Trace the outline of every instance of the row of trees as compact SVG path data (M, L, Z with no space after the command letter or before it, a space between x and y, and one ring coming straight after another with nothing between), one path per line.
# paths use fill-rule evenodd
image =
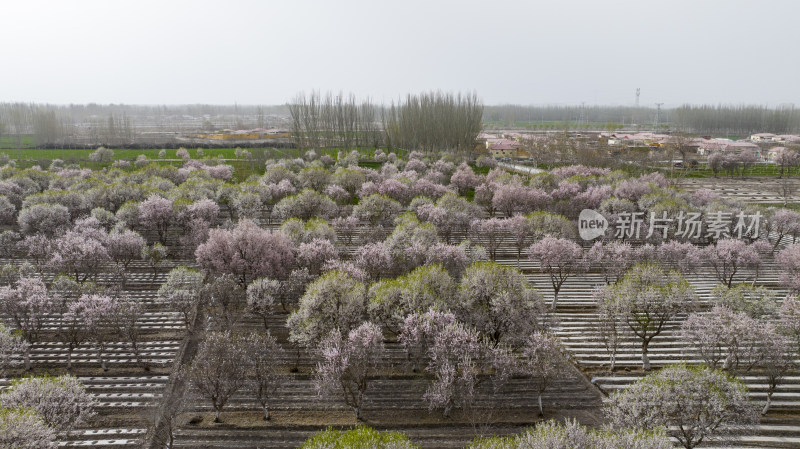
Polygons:
M0 138L9 137L10 146L23 147L23 139L31 136L35 145L107 144L112 145L173 143L176 134L221 129L242 129L288 127L289 121L286 106L195 105L154 106L113 104L61 105L26 103L0 103Z
M397 105L393 104L384 111L383 122L388 148L416 149L427 152L442 150L454 151L458 153L467 153L473 150L478 135L482 128L483 105L475 93L465 95L437 92L430 92L417 95L409 95Z
M698 106L690 105L685 105L670 111L671 125L677 129L702 135L748 136L754 133L767 132L778 134L800 133L800 111L796 110L793 106L772 108L764 106L750 105L731 106L727 105L702 105Z
M320 93L316 92L309 95L300 94L287 106L292 116L293 137L298 148L316 148L327 147L356 148L387 146L391 149L398 148L430 152L436 150L453 150L457 152L467 152L472 150L481 127L482 104L475 93L467 95L433 92L407 96L403 101L386 107L373 105L369 99L359 103L352 94L345 98L341 93L335 96L330 93L323 97Z
M683 448L690 449L723 436L741 434L758 422L757 412L747 398L746 389L742 383L721 372L705 367L690 367L676 364L646 377L624 390L613 394L604 409L609 423L598 429L590 429L581 425L574 419L562 423L554 420L543 422L520 434L503 437L478 437L465 447L469 449L588 449L613 448L642 449L666 449L674 447L669 436L673 436ZM316 434L304 442L302 449L318 449L332 447L357 447L414 449L418 448L405 435L394 432L380 433L366 427L358 427L349 431L327 430Z
M308 95L299 93L287 106L291 115L293 138L297 148L321 148L325 147L356 148L376 148L382 145L384 140L380 126L379 108L368 99L362 102L357 101L353 93L346 97L340 92L337 96L329 93L323 97L318 91Z
M53 335L67 344L67 369L72 369L72 355L75 349L88 342L92 343L97 354L98 362L103 369L107 371L105 351L110 342L121 340L128 343L139 365L148 370L149 365L142 348L142 332L139 321L144 317L142 304L122 297L118 292L91 284L80 284L66 277L57 277L52 283L52 288L48 289L41 279L31 276L30 270L23 267L21 271L11 275L9 267L4 267L4 276L17 279L0 288L0 303L6 315L16 328L18 340L6 338L6 348L0 361L0 370L14 366L22 355L25 370L31 369L30 350L32 345L45 341ZM54 317L60 322L55 332L48 329Z

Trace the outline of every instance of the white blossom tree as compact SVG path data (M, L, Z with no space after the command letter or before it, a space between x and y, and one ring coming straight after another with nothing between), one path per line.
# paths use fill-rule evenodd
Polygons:
M665 368L638 381L622 391L612 394L607 409L607 414L614 428L634 428L649 429L663 427L677 429L669 432L685 449L692 449L701 443L717 436L746 429L758 423L758 412L748 399L746 388L742 383L724 373L705 367L688 367L683 364Z
M39 414L45 422L59 432L67 432L87 422L95 413L97 402L79 381L70 374L57 377L31 377L15 380L9 389L4 391L0 397L0 402L6 408L30 409Z
M308 285L305 293L300 300L298 309L289 316L287 323L290 334L289 340L307 348L313 348L325 338L335 329L344 334L358 326L366 312L366 287L342 271L330 271Z
M0 447L18 449L55 449L59 446L56 441L56 433L54 429L45 422L39 414L30 409L14 409L0 408Z
M650 363L648 352L650 342L664 331L664 326L678 314L693 310L696 305L696 297L691 287L679 273L673 271L669 272L654 264L639 264L632 267L618 283L604 287L600 294L605 302L614 302L613 306L621 312L623 319L629 328L641 341L642 357L643 370L650 370Z

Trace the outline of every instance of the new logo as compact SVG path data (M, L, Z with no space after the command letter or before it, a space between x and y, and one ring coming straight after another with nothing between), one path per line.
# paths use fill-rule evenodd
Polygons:
M594 210L588 209L583 209L580 214L578 221L579 235L585 240L591 240L604 235L608 227L608 222L604 216Z

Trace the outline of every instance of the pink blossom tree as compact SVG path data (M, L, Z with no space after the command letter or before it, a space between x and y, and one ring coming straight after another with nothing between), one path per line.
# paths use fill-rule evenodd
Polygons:
M446 327L455 323L456 321L455 315L449 312L441 312L435 309L430 309L424 312L416 312L408 315L403 321L399 340L405 349L413 372L417 372L427 365L427 354L428 348L432 346L435 338Z
M608 284L616 282L623 276L625 272L637 262L637 254L629 242L612 241L608 242L598 241L591 247L587 253L586 259L588 264L591 268L597 269L603 274L605 282Z
M528 255L530 259L539 262L541 271L546 273L550 276L551 282L554 292L553 300L551 306L552 310L556 310L558 294L564 282L571 276L585 268L585 259L581 247L571 240L550 237L546 237L528 248Z
M431 346L427 349L427 358L429 362L425 370L433 377L423 397L428 403L430 409L442 409L444 417L449 417L453 408L470 409L476 397L476 388L487 364L486 360L490 353L489 348L481 344L478 332L457 321L444 327L433 337Z
M243 288L253 279L264 276L277 279L285 278L294 265L294 255L292 245L288 238L280 233L274 233L259 227L250 220L242 220L233 230L214 229L210 231L208 240L197 248L195 254L198 265L208 274L232 274Z
M327 186L331 183L332 175L325 169L321 167L307 167L300 171L297 177L298 181L303 188L309 188L317 191L318 192L323 192Z
M517 255L517 266L520 267L520 260L523 250L530 245L534 234L526 217L522 216L514 216L505 220L504 225L505 231L510 235L513 240Z
M15 289L7 286L0 287L0 302L2 309L10 318L13 324L27 343L23 354L25 371L30 369L30 346L41 340L48 314L53 313L56 309L57 305L41 280L36 278L21 278L17 281Z
M244 345L241 340L234 337L228 332L210 332L200 347L197 354L189 368L188 375L193 385L202 396L210 400L214 411L214 422L220 422L220 414L232 396L246 384L247 378L248 358Z
M110 258L106 244L107 236L100 232L96 233L79 232L74 230L65 232L61 237L54 240L49 265L59 271L73 275L77 281L84 282L88 279L95 277L102 267Z
M730 287L736 275L743 268L758 268L762 262L761 257L754 247L740 240L734 239L721 239L713 245L706 247L701 253L704 262L711 266L718 281Z
M721 168L722 169L725 162L725 155L720 152L714 152L707 157L707 166L712 172L715 178L716 177Z
M693 192L689 200L691 205L698 207L702 207L720 199L720 195L713 191L706 188L702 188Z
M540 332L535 332L526 339L520 351L520 356L517 362L517 373L529 379L534 389L537 393L537 401L539 409L539 415L543 417L542 395L553 380L563 373L566 361L561 352L561 344L556 336Z
M795 236L800 233L800 213L787 209L782 208L773 211L769 220L769 229L775 234L772 252L776 251L783 239L788 235Z
M782 270L780 277L781 283L796 292L800 290L800 244L794 244L779 252L777 255L775 260Z
M466 163L462 163L451 177L450 180L451 185L456 187L460 195L465 195L469 189L477 187L481 183L481 179L474 172Z
M366 179L365 175L359 170L339 167L333 175L333 182L348 192L349 196L354 197Z
M474 262L487 259L485 250L481 246L473 245L471 241L467 240L463 240L459 245L450 245L442 243L438 243L427 251L425 261L426 265L437 264L441 264L454 279L460 279L468 266Z
M330 241L325 239L315 238L309 242L300 244L297 251L297 261L300 266L308 268L309 272L313 275L319 275L322 268L325 263L338 259L338 251Z
M338 217L332 220L331 223L337 234L342 237L347 244L352 244L352 242L359 224L358 218L353 216L346 217Z
M795 296L787 296L784 300L779 310L779 328L781 332L791 338L795 346L794 350L796 354L800 354L800 299Z
M496 207L493 199L494 193L493 188L486 184L482 184L477 186L475 190L474 202L485 210L490 217L494 216L496 211Z
M759 326L757 322L745 314L724 306L716 306L708 313L692 313L681 326L681 333L684 339L695 347L701 359L709 366L714 369L721 368L737 372L740 355L753 328Z
M792 343L789 337L781 333L775 324L761 322L758 326L754 327L748 339L752 342L749 346L748 357L749 368L753 369L765 382L767 386L767 400L761 412L762 415L766 415L770 408L773 395L786 376L795 366L792 348Z
M643 196L653 191L650 183L644 181L632 179L628 179L620 182L615 186L614 194L617 198L624 199L636 202Z
M97 402L79 381L70 374L57 377L28 377L13 382L11 387L3 392L0 398L4 408L33 410L41 416L44 421L58 432L68 432L76 427L86 423L95 413Z
M86 308L90 304L87 304L88 295L83 295L69 302L66 309L61 318L61 325L58 332L60 337L67 345L67 370L72 370L72 358L74 350L89 338L89 330L85 324L84 315Z
M16 222L16 207L9 201L7 197L0 195L0 224L8 225Z
M276 338L268 333L264 334L251 333L239 338L249 367L250 373L248 384L254 391L258 402L261 406L264 413L264 420L270 420L270 405L282 381L280 370L283 363L282 358L284 352Z
M1 323L0 324L0 376L6 376L6 370L17 365L18 356L25 353L27 350L28 343L21 337L19 335L15 335L11 330Z
M175 218L172 200L153 194L144 201L140 203L138 207L139 217L139 225L148 230L156 231L160 243L166 244L167 233Z
M779 165L780 169L779 178L782 178L785 170L791 167L796 164L800 159L800 155L794 150L786 148L783 148L777 152L774 159L775 163Z
M227 181L231 179L233 175L233 167L229 165L225 164L219 164L214 166L204 166L203 169L208 173L211 178Z
M597 308L597 316L596 327L599 338L609 356L609 369L612 373L615 368L616 358L618 350L624 339L625 316L620 303L613 301L607 301L602 288L598 288L593 291L593 299L595 300Z
M497 250L500 245L502 238L506 233L506 219L490 218L488 219L476 219L471 222L470 231L473 239L480 239L486 249L491 260L496 260Z
M26 235L41 234L49 236L57 235L70 226L70 212L65 206L58 204L34 204L19 211L17 220L20 228L20 232Z
M703 257L701 249L694 245L688 242L681 242L673 240L662 244L656 247L656 254L659 261L668 265L676 268L684 274L689 274L694 272L701 266Z
M143 354L142 342L143 330L141 326L141 321L144 317L145 310L141 303L126 297L125 299L118 302L109 321L115 330L115 334L124 342L129 344L137 364L146 371L150 371L150 360L146 358Z
M89 340L94 344L99 362L103 371L108 371L106 359L104 356L105 350L117 329L112 327L112 319L119 304L109 296L94 294L89 295L83 295L78 301L82 303L82 316Z
M130 263L136 260L140 259L142 250L146 243L143 237L134 231L125 229L123 230L115 230L108 234L106 242L106 249L110 258L117 266L117 271L121 277L123 289L125 287L127 276L126 276Z
M210 307L212 312L213 324L218 328L225 330L230 330L239 320L244 310L246 303L246 292L231 274L224 274L212 278L204 285L201 293L204 303Z
M366 272L372 281L377 281L381 275L386 273L390 270L392 263L391 256L386 245L382 242L368 243L357 248L354 257L354 261L355 265Z
M524 448L570 449L581 448L615 448L638 449L669 449L674 447L671 441L663 429L604 429L600 431L592 430L579 424L576 419L571 419L563 423L555 420L550 420L538 423L535 427L527 430L523 434L501 438L495 437L483 440L479 440L469 445L469 449L482 449L507 448L511 449Z
M319 392L323 394L340 393L344 396L345 403L354 410L357 420L361 420L364 396L369 386L370 378L376 374L381 358L385 350L382 333L379 326L369 322L365 322L358 327L350 331L345 339L337 329L333 331L322 342L319 349L321 360L317 365L315 373L315 383Z

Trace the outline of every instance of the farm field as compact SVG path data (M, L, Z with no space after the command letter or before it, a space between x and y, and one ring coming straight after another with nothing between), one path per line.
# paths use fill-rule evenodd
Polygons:
M725 369L743 382L754 419L741 433L705 440L704 446L790 448L800 444L800 362L789 326L800 267L793 268L797 217L765 180L685 179L678 192L658 173L636 177L600 168L571 166L531 175L507 170L484 158L465 164L454 154L411 153L407 159L379 151L369 155L304 152L301 159L274 159L254 170L248 183L236 178L241 160L209 164L190 150L190 159L121 170L96 167L93 172L54 167L43 171L7 166L0 169L0 205L3 210L0 309L9 341L24 338L30 348L0 359L6 371L0 382L0 395L15 391L22 376L75 376L93 402L94 413L55 436L62 447L296 448L321 429L366 425L378 430L400 431L422 448L458 448L480 436L517 434L549 418L598 428L609 422L607 411L613 394L677 363L699 366L709 362L703 347L685 337L685 322L715 317L723 303L733 313L752 313L748 321L784 344L777 355L784 367L777 378L766 376L774 367L741 346L741 366ZM598 294L624 285L636 270L655 270L656 276L677 276L688 297L662 321L649 341L649 369L643 370L642 341L624 307L615 316L614 370L611 366L605 303ZM696 211L708 219L718 210L763 214L760 228L750 223L742 239L735 239L734 221L716 237L666 242L680 228L663 226L656 236L619 240L613 235L626 211L661 212ZM612 225L598 242L580 239L577 220L581 209L594 209ZM259 403L256 354L273 357L265 366L267 405ZM722 283L742 290L745 298L728 305ZM10 158L38 160L49 150L21 150ZM113 151L114 159L135 159L140 152ZM72 160L89 169L89 152ZM674 444L679 440L673 428L666 429ZM539 356L539 365L524 365Z

